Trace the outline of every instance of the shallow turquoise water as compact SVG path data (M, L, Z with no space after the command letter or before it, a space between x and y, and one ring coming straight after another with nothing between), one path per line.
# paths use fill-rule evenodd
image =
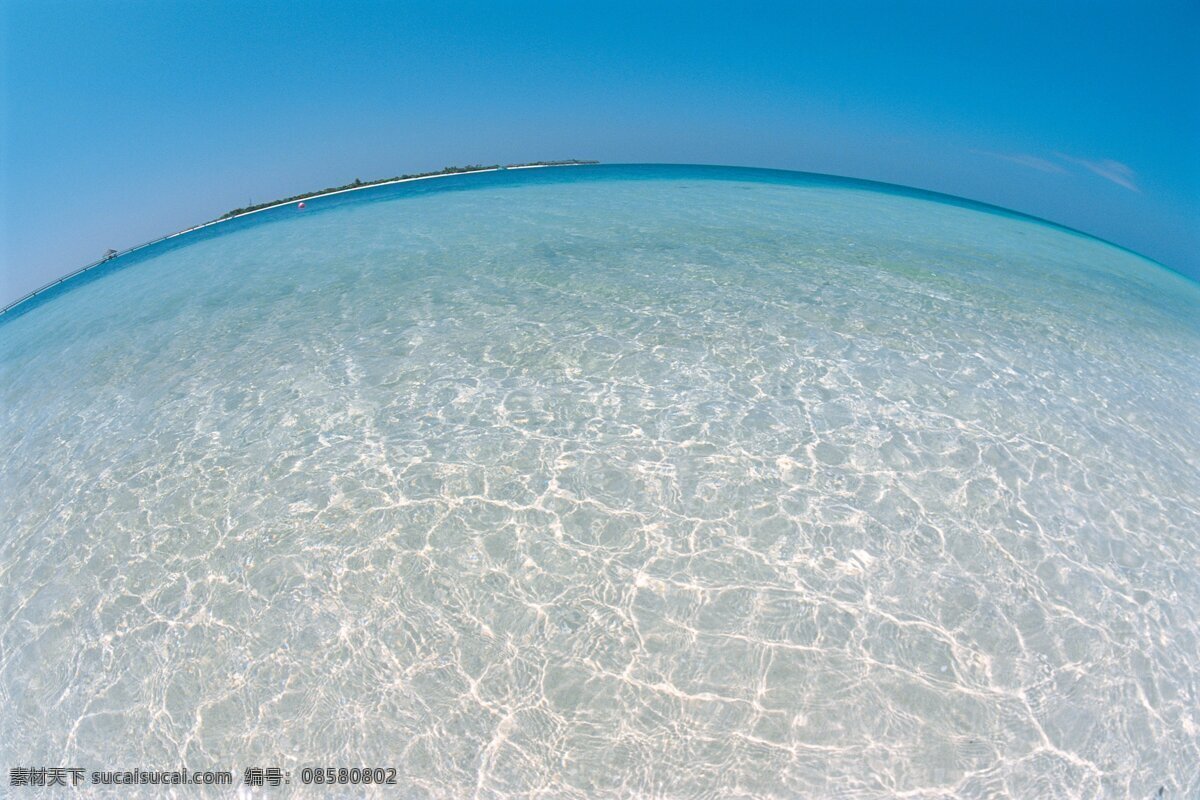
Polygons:
M1200 287L1114 246L1023 218L854 183L754 170L663 167L583 167L461 176L350 193L234 220L124 258L0 319L0 765L215 769L283 766L397 766L403 797L892 797L991 797L1196 796L1200 786Z

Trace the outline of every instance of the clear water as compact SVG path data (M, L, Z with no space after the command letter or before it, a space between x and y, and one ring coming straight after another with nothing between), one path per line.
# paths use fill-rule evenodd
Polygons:
M308 765L397 767L401 786L386 797L1150 797L1200 794L1200 287L1125 251L1042 223L869 186L770 172L711 168L583 167L464 176L351 193L235 220L120 260L0 322L0 765L292 770Z

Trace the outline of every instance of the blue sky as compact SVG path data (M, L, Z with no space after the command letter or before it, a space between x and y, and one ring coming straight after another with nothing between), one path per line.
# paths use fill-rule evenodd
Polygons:
M98 257L108 247L120 249L211 218L231 208L330 185L460 164L579 157L614 162L680 162L754 165L847 175L947 192L1031 213L1109 239L1200 279L1200 2L1166 2L724 3L549 3L175 2L0 0L0 304Z

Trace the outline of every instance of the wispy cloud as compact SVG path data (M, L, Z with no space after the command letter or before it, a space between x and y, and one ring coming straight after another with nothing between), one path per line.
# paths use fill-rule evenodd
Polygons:
M1068 171L1062 166L1050 160L1033 155L1020 153L1012 154L975 150L974 152L1000 159L1045 172L1063 174Z
M1126 189L1140 193L1141 191L1135 180L1136 172L1126 164L1112 159L1090 160L1067 155L1063 153L1055 153L1053 159L1024 153L1004 153L974 150L972 152L996 158L1051 174L1067 174L1074 172L1065 165L1081 167L1100 177Z
M1097 161L1073 157L1057 152L1057 157L1063 160L1086 168L1095 174L1120 186L1135 192L1141 191L1135 182L1135 173L1133 169L1124 163L1110 159L1105 159Z

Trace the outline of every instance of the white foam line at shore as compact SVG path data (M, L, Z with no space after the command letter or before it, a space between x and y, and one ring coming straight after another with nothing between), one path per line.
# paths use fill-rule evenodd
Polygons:
M0 318L12 309L56 286L96 267L139 250L179 236L221 223L280 207L339 194L407 182L506 170L579 166L583 164L531 164L507 167L497 167L437 173L370 183L297 198L293 200L283 201L256 209L229 216L221 217L126 249L112 256L89 264L40 287L39 288L0 308Z

